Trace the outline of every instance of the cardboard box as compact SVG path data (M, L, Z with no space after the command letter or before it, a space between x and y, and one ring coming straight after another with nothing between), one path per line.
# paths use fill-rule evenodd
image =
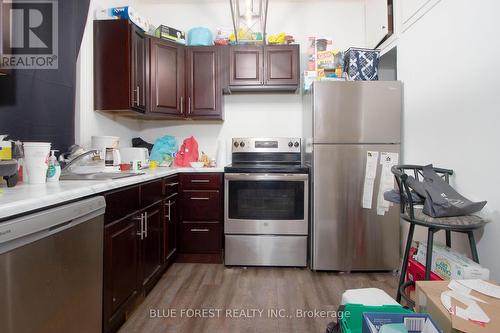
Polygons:
M441 303L441 292L448 290L449 281L416 281L416 288L415 311L430 314L434 320L444 333L457 333L461 332L472 333L496 333L500 332L500 299L493 298L474 291L470 295L480 298L488 303L478 303L481 308L489 317L491 321L483 327L475 323L451 315ZM466 306L452 298L452 304L463 308Z
M11 160L12 158L12 143L9 141L0 141L0 160Z
M438 325L433 320L429 314L409 313L405 314L401 313L368 313L363 313L363 322L362 333L379 333L384 325L393 324L403 324L408 331L412 333L431 333L440 332Z
M170 40L182 44L186 44L186 41L185 32L179 30L168 26L162 25L161 25L156 29L155 34L155 36L159 38Z
M489 270L481 266L465 256L455 252L451 249L434 243L433 248L433 252L431 270L445 280L456 279L478 279L489 280ZM418 250L415 259L420 263L425 266L426 262L426 254L427 242L421 242L418 247Z

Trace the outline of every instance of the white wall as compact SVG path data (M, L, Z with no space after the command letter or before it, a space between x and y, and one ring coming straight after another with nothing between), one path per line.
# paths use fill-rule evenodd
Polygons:
M89 144L91 134L118 135L122 138L122 145L128 145L131 137L139 135L150 142L165 134L175 135L179 140L194 134L199 140L200 148L211 156L215 155L217 139L222 139L229 146L230 138L236 136L302 136L301 114L301 94L236 94L224 97L225 119L224 123L217 123L185 121L140 121L108 116L93 111L92 84L92 27L93 11L97 4L105 8L112 4L126 4L132 1L93 0L88 24L85 32L79 64L81 78L80 97L78 101L77 110L77 142ZM307 36L331 36L339 49L345 49L351 46L364 46L364 0L271 0L269 6L268 33L286 32L295 36L297 42L301 43L301 69L304 69ZM150 18L154 25L164 24L184 30L197 26L205 26L212 30L218 27L232 28L232 24L229 1L225 0L135 0L132 4L143 15Z
M494 279L500 280L500 263L498 259L500 236L500 196L498 192L500 181L498 145L500 141L500 92L500 72L498 68L498 56L500 49L498 38L498 14L500 10L500 2L496 0L485 0L478 2L466 0L441 0L435 7L398 38L398 78L404 82L405 88L404 134L403 138L404 162L418 164L433 163L437 166L455 169L454 184L458 191L473 200L489 200L483 213L494 221L486 227L483 235L479 235L479 256L483 265L490 268Z

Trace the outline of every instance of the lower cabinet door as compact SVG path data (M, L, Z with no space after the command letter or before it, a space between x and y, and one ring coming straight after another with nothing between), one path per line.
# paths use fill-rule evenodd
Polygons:
M161 273L161 271L163 261L162 257L163 235L163 210L160 202L144 212L144 225L141 246L142 285L147 294L156 282L155 278Z
M202 222L198 223L184 222L180 225L182 229L180 233L181 243L181 253L220 253L221 249L221 228L219 222Z
M105 329L112 325L116 324L111 323L113 315L119 310L124 309L137 293L138 253L138 239L137 241L138 223L133 216L107 225L104 231L104 269L103 312L104 316L103 320Z
M165 205L164 235L164 262L167 262L176 253L177 249L177 225L178 221L177 208L177 194L169 199L166 200Z

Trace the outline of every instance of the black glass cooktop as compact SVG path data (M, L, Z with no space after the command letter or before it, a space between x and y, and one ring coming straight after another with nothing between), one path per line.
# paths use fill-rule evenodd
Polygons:
M306 174L309 172L309 168L307 166L300 164L263 164L241 163L235 163L225 167L224 170L225 173L299 173Z

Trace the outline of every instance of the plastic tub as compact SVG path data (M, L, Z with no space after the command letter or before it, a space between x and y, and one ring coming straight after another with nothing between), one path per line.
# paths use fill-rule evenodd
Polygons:
M360 304L372 306L393 305L400 306L397 302L383 290L376 288L362 288L358 289L354 289L346 290L342 295L341 305L348 304Z
M363 313L366 312L374 313L372 312L383 313L414 313L410 310L406 309L399 305L368 306L359 304L345 304L344 309L344 315L340 320L341 325L343 333L362 333L363 317ZM347 317L347 312L349 314Z

